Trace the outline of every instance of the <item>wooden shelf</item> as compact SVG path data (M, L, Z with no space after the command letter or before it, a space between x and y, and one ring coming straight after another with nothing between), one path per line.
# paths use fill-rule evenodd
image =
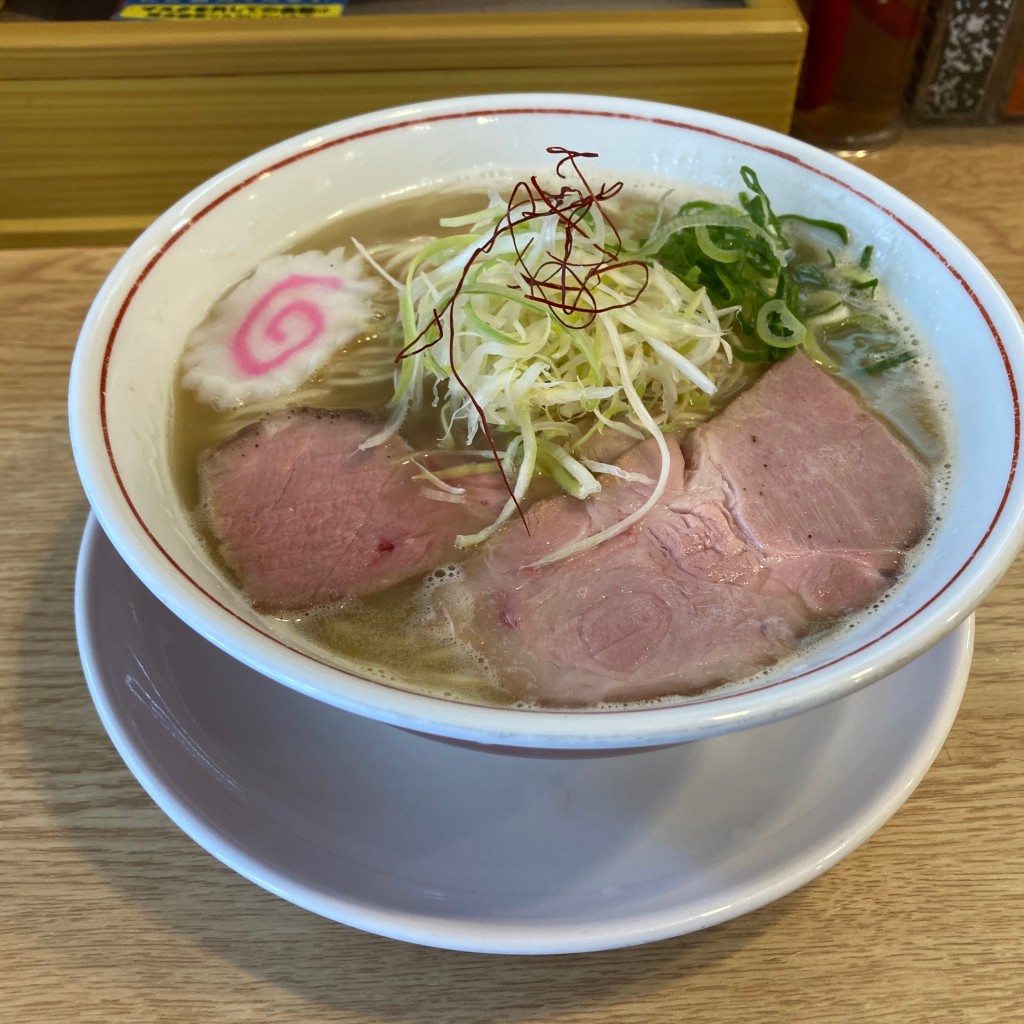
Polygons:
M119 243L129 240L170 203L212 174L249 153L301 131L373 109L434 98L511 91L558 91L630 96L703 108L785 131L789 127L806 29L793 0L763 0L744 8L566 11L472 14L369 14L313 23L241 22L202 24L0 22L0 246Z

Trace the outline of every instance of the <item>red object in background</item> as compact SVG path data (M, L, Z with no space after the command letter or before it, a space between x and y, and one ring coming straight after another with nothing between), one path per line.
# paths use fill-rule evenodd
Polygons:
M845 46L852 5L850 0L818 0L809 12L805 11L808 22L808 38L797 105L800 110L814 110L826 103L833 93Z
M817 0L813 3L803 3L802 8L808 23L808 38L797 108L806 111L816 110L832 98L845 54L854 0ZM861 16L891 38L910 41L915 38L920 25L921 15L920 5L915 7L902 0L855 0L856 8Z
M892 37L909 40L915 38L920 26L921 11L899 0L857 0L857 5L867 19L876 24Z
M1006 116L1024 115L1024 62L1022 62L1018 69L1006 99L1002 113Z

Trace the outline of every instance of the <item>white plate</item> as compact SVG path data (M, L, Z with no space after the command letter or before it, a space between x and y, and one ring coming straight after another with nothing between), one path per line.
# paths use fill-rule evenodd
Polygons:
M973 618L915 662L863 691L776 724L656 751L587 759L521 758L454 747L335 709L260 676L186 628L135 578L91 519L81 549L76 596L79 645L94 703L120 755L153 799L193 839L240 874L301 907L360 929L427 945L474 951L535 954L588 951L642 943L704 928L758 908L818 876L875 832L909 796L932 762L954 721L968 673L973 642Z

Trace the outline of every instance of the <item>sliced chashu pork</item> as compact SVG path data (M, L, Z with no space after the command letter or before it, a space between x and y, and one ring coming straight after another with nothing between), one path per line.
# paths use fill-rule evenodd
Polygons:
M599 494L584 502L561 496L537 502L528 512L529 536L519 522L507 525L464 565L464 579L440 593L459 636L485 655L502 684L523 699L565 707L691 693L750 674L786 656L815 623L865 607L887 588L908 550L924 535L929 515L928 474L908 448L834 379L798 354L775 366L717 417L692 432L681 449L672 443L669 483L659 505L631 530L586 552L544 567L530 567L539 557L596 532L642 504L651 485L611 478ZM654 441L641 442L619 464L654 479L661 459Z
M256 608L271 611L300 610L354 595L377 593L425 572L450 559L454 539L460 533L476 531L494 520L508 496L499 473L460 479L466 494L455 496L422 478L423 468L440 468L437 459L413 459L413 450L399 436L364 451L359 446L382 427L378 420L362 412L301 409L270 414L206 453L200 465L201 504L224 561L234 571Z

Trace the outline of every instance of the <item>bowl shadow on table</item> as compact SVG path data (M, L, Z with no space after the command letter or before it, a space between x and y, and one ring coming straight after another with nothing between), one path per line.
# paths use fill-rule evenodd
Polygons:
M659 986L675 985L741 953L801 905L800 893L708 930L627 949L562 956L508 957L433 949L367 934L319 917L275 897L226 868L176 829L151 801L120 760L102 729L81 674L50 674L42 666L38 643L23 629L16 685L24 744L35 769L35 779L65 837L111 886L162 928L179 935L183 951L197 946L253 977L319 1004L399 1020L487 1021L488 1005L499 1020L529 1019L544 1014L642 998L649 1001ZM63 524L26 597L26 620L44 615L57 624L46 657L67 663L78 657L74 629L73 570L86 512L83 504ZM353 985L349 978L385 976L387 985ZM141 945L130 955L144 959L152 945ZM452 1005L443 1005L441 993L451 993ZM433 993L431 1007L423 1005L426 992ZM54 711L59 709L60 728L54 728Z

